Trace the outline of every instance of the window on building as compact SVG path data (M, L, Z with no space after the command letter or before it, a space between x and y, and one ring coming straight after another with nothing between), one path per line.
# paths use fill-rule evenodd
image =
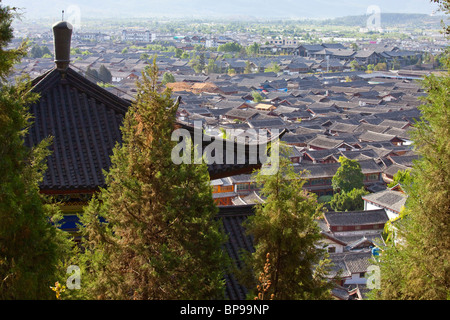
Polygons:
M311 180L311 185L323 185L324 183L323 179L315 179Z
M233 186L229 185L231 186L222 186L222 189L221 187L222 192L232 192L233 190Z
M238 184L237 186L237 190L247 190L249 189L249 185L244 183L245 184Z

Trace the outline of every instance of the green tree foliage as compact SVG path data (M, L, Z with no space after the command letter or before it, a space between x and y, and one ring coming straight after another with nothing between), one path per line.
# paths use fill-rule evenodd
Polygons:
M265 72L273 72L277 73L280 72L281 68L279 64L274 62L272 62L266 69L265 67Z
M34 45L31 49L29 53L29 55L33 58L41 58L47 55L48 56L52 56L52 54L48 47L44 45L45 46Z
M90 66L89 65L85 73L86 78L90 80L91 81L96 82L100 80L98 71L95 69L90 68Z
M48 147L52 138L45 139L31 150L24 145L24 139L32 125L31 116L26 108L39 97L30 91L30 83L28 79L19 79L15 85L4 81L12 69L13 65L26 55L26 47L23 43L18 49L5 50L6 46L12 38L11 24L15 15L15 9L7 6L0 6L0 122L0 286L0 299L52 299L54 295L50 288L61 276L61 265L66 254L70 248L68 239L62 231L57 228L61 215L59 209L39 194L39 186L46 168L46 158L49 154Z
M403 186L408 185L412 183L411 179L410 170L399 170L398 172L394 174L393 179L393 181L387 185L390 189L398 184L399 184Z
M332 186L334 191L337 192L341 191L348 192L356 188L357 189L364 187L363 180L364 182L364 176L361 170L361 167L358 161L345 158L341 156L339 159L340 166L335 174L332 179Z
M446 65L446 70L444 74L426 76L422 83L426 96L422 99L423 103L419 108L423 117L413 126L417 129L411 132L414 147L419 156L418 160L414 163L407 183L402 186L408 196L407 201L399 219L392 223L393 228L387 230L389 240L388 245L384 247L379 263L381 279L380 286L370 292L370 298L374 299L425 300L448 300L450 296L450 252L448 244L450 237L449 215L450 211L450 172L449 168L450 158L450 96L448 92L450 85L450 57L447 51L445 55ZM448 14L450 10L450 1L436 0ZM447 25L446 32L450 33Z
M200 52L205 51L206 51L206 47L205 46L200 44L196 44L195 46L194 44L194 51Z
M202 53L198 56L194 56L188 63L196 73L202 73L205 68L205 61L204 54Z
M203 52L201 52L199 56L198 65L198 67L201 73L204 69L205 71L205 56Z
M206 71L208 74L215 73L219 73L219 68L216 64L214 60L215 59L209 59L206 67Z
M398 70L402 67L401 66L399 59L396 57L392 60L391 65L391 70Z
M450 10L450 1L448 0L431 0L431 2L435 2L435 3L439 4L440 10L446 13L447 14L449 14ZM450 25L449 27L448 25L444 27L446 35L450 35Z
M376 64L373 69L375 71L387 71L387 64L385 62L381 62L377 64Z
M81 49L79 48L71 48L70 53L72 55L77 55L81 54Z
M357 44L358 43L352 43L350 47L351 47L352 50L357 51L359 50L359 48Z
M261 171L257 172L254 180L259 184L264 184L260 194L265 198L265 202L256 206L255 215L248 218L244 225L248 232L254 239L255 252L244 256L245 266L243 274L256 275L266 273L271 282L265 296L280 300L325 299L330 298L330 289L332 285L326 278L328 263L324 249L316 246L321 238L320 230L315 219L321 215L322 207L318 204L315 194L309 193L303 188L305 181L302 177L302 173L295 173L289 159L284 156L280 156L280 166L278 172L272 175L263 175ZM245 281L248 288L257 288L258 280L248 275ZM264 269L267 261L267 254L270 254L270 271ZM287 155L287 150L282 149L282 154ZM257 293L252 291L251 295L256 296Z
M445 75L439 76L433 75L427 76L423 82L423 87L427 95L419 108L422 114L422 118L415 126L416 130L411 133L419 159L414 163L411 173L411 182L402 186L408 195L404 211L400 219L394 224L395 230L395 239L383 251L380 261L381 287L372 291L372 298L381 299L445 300L450 298L450 252L448 244L450 237L450 172L449 168L450 158L450 96L448 91L450 87L450 74L447 70Z
M225 241L225 235L221 228L220 221L215 219L217 208L214 203L206 164L197 165L185 164L176 165L172 162L171 153L176 142L171 140L177 106L172 102L170 89L162 91L157 83L158 72L155 59L153 65L143 75L136 98L126 115L122 129L123 143L115 147L109 171L105 172L107 186L92 200L82 216L83 247L87 249L81 259L85 264L84 278L88 285L85 290L88 297L104 299L193 299L221 299L224 294L224 275L227 259L222 247Z
M99 68L98 73L98 77L101 82L106 83L111 83L112 81L112 75L108 68L102 64Z
M150 55L147 53L143 53L141 54L139 59L142 60L146 60L150 58Z
M242 47L239 43L235 42L229 42L222 45L218 46L218 51L221 52L240 52L242 48Z
M241 47L240 51L239 52L236 56L237 58L242 59L246 58L248 54L247 55L247 51L245 47Z
M168 84L166 83L171 83L175 82L175 78L174 75L169 72L165 72L163 75L161 84L164 85Z
M175 53L175 57L177 58L181 58L183 54L184 50L183 52L183 49L179 48L176 48Z
M259 53L260 48L260 44L259 44L255 42L251 45L248 46L246 50L247 50L247 54L250 56L257 56Z
M370 193L364 188L355 188L350 191L346 192L342 191L338 193L334 194L329 204L332 210L340 212L343 211L351 211L364 210L364 201L361 197Z
M356 71L361 70L361 66L359 64L356 60L354 60L350 62L351 69L352 71Z
M250 62L251 61L246 61L246 65L244 71L245 74L249 74L252 73L252 66Z
M24 42L21 43L17 49L11 50L5 50L5 49L13 38L13 29L10 27L15 17L17 17L16 8L12 8L8 6L0 6L0 46L1 50L0 53L2 58L0 62L0 76L3 81L10 73L13 67L16 63L20 62L21 58L27 54L27 44Z
M332 186L335 193L332 199L329 203L330 207L335 211L347 211L364 210L364 203L361 197L367 193L364 187L364 176L361 170L360 164L355 160L348 159L344 157L339 157L340 166L332 179Z
M260 92L256 91L252 91L252 94L251 92L253 99L253 101L257 103L261 102L264 99Z

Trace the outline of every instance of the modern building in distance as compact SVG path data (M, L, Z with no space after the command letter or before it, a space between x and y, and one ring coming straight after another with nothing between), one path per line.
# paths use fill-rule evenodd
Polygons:
M152 36L150 31L148 30L127 29L122 31L122 41L128 41L142 43L150 43L152 40Z

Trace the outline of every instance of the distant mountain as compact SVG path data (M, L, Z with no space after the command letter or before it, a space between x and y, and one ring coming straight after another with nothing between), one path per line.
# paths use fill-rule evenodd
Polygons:
M406 26L414 26L418 27L420 25L434 25L439 28L441 21L443 17L438 15L432 16L425 14L416 14L394 13L380 13L380 19L381 27ZM321 23L325 25L354 26L358 26L363 27L367 25L368 15L359 15L357 16L352 16L340 17L323 21Z
M219 17L242 16L267 19L274 18L290 18L323 19L366 14L369 7L375 4L380 8L381 12L416 13L430 14L438 8L428 0L381 0L377 1L369 0L311 0L232 0L222 1L200 0L76 0L3 0L2 4L20 7L25 9L25 18L47 18L51 17L60 18L62 10L66 10L71 6L77 6L80 17L115 18L137 18L161 16L172 17Z

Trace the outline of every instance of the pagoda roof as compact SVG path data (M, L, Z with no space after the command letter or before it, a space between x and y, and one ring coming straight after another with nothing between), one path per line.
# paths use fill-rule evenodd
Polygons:
M105 184L102 170L110 167L110 157L115 144L122 141L120 129L124 116L128 109L130 102L120 98L91 82L69 67L64 74L55 68L32 81L32 92L39 93L40 97L36 102L31 105L29 110L33 117L33 123L24 142L30 147L36 145L45 138L49 136L53 136L53 141L50 147L52 153L47 160L48 168L45 173L40 188L46 191L93 191Z
M29 110L33 118L33 123L25 140L25 144L31 147L37 144L48 136L53 136L53 142L49 149L53 152L47 159L48 168L45 173L40 187L43 192L51 193L92 192L105 185L103 170L107 170L111 164L110 157L115 144L121 143L121 132L120 128L131 101L119 97L90 81L70 67L64 73L55 68L46 72L32 81L32 92L39 93L40 98L30 106ZM211 180L237 174L248 173L261 167L261 163L250 164L247 156L247 161L236 161L232 164L208 164ZM193 134L194 128L178 122L176 127L185 127ZM245 146L247 155L249 146ZM234 153L239 148L234 148Z

